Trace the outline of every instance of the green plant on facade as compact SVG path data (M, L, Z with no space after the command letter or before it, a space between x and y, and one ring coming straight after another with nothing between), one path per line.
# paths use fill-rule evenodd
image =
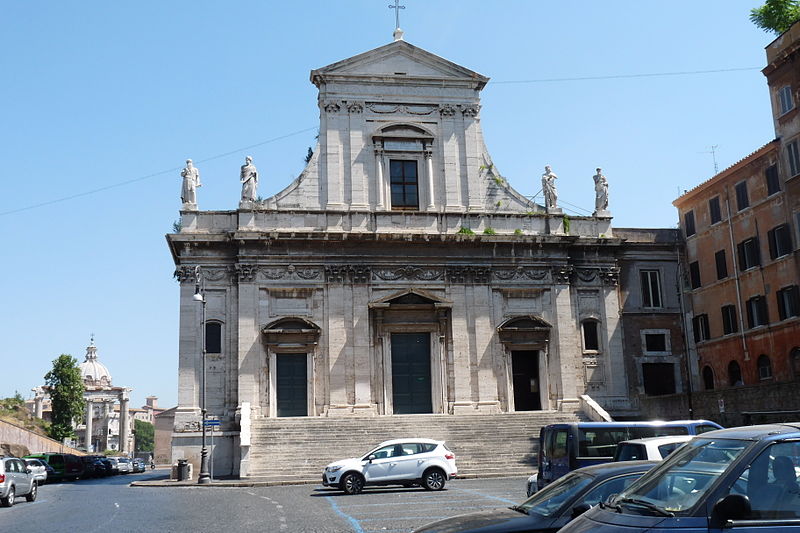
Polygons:
M174 221L172 226L173 232L174 233L179 233L181 232L182 226L180 219L175 221Z
M469 228L465 227L462 226L457 232L457 234L466 235L475 235L474 231Z
M504 186L505 184L505 183L504 179L498 176L495 176L494 179L495 184L499 186Z
M488 227L484 229L483 233L487 235L496 235L496 231L492 228L490 227Z
M514 235L520 236L524 234L523 233L522 229L518 228L514 230Z
M497 207L501 207L502 203L501 201L497 201L495 205Z
M568 216L567 215L563 215L563 222L564 232L568 234L569 234L570 230L570 220Z

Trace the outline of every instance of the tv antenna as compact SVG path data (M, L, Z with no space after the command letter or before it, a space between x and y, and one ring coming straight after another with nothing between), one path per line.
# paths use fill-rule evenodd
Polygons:
M713 146L709 146L710 150L704 152L700 152L703 153L708 154L708 153L712 154L713 161L714 165L714 175L718 174L719 173L717 160L716 156L716 152L719 147L718 145L711 145Z

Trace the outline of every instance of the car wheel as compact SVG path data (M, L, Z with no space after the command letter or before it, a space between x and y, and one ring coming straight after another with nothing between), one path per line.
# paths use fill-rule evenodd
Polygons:
M344 493L350 495L354 495L362 492L364 485L364 480L362 476L356 473L348 473L341 479L341 487Z
M0 498L0 503L5 507L10 507L14 505L15 497L15 488L12 486L10 486L8 495L4 498Z
M439 468L433 468L428 470L423 474L422 485L426 490L438 491L444 488L446 481L444 473Z
M32 502L36 500L38 493L38 483L34 482L32 485L30 493L26 495L26 499L28 502Z

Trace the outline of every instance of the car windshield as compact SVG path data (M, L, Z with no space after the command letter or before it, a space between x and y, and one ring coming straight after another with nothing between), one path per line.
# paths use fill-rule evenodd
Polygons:
M685 514L711 489L717 479L721 476L752 442L747 440L721 439L701 439L691 441L668 456L664 462L634 483L614 499L612 504L619 506L621 511L639 514L658 515Z
M545 517L555 516L562 507L567 502L571 500L579 492L592 482L593 478L585 474L576 472L572 472L534 494L524 502L514 509L530 514Z

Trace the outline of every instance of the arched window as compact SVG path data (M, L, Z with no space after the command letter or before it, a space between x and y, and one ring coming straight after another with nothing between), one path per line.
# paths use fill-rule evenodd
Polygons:
M712 368L709 366L705 366L702 372L702 376L705 390L714 390L714 376Z
M800 348L796 347L790 352L790 367L792 372L792 376L796 379L800 379Z
M206 346L205 349L207 353L216 354L222 353L222 324L219 322L206 322L205 339Z
M758 375L760 380L768 380L772 378L772 371L770 358L765 354L763 354L758 357L757 363Z
M599 351L600 342L599 341L599 322L595 320L586 320L582 322L583 344L583 352L595 352Z
M735 361L731 361L728 366L728 381L730 386L739 386L744 384L742 379L741 370L739 364Z

